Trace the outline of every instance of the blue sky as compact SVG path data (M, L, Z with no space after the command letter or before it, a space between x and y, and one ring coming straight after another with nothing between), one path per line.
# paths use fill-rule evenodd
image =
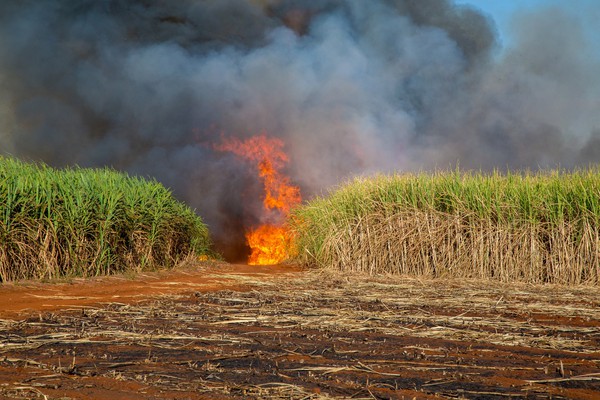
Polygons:
M545 7L559 7L576 16L581 22L590 40L598 49L598 54L600 54L600 25L598 22L600 19L600 0L455 0L455 4L468 4L480 10L494 20L500 35L501 44L503 48L510 46L512 40L511 35L511 21L513 16L517 13L534 11L536 8Z

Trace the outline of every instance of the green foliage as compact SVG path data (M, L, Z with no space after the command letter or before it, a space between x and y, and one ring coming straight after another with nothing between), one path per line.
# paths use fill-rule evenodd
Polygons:
M173 198L170 192L159 183L134 177L108 169L89 169L73 168L57 170L42 164L29 164L10 158L0 158L0 281L33 278L53 278L65 276L89 276L109 274L119 271L145 269L171 266L193 252L200 255L209 253L210 241L207 227L193 211Z
M375 265L393 273L397 267L383 265L396 257L398 249L403 249L405 256L399 263L405 263L408 256L412 257L414 262L431 265L430 273L437 275L451 267L453 276L457 274L456 257L462 257L465 264L459 267L470 271L466 276L486 277L484 273L473 273L471 265L478 264L492 275L498 275L499 270L524 268L524 265L507 265L508 261L524 263L538 271L535 281L556 281L549 271L556 271L559 263L571 262L567 268L577 268L577 280L596 280L600 268L598 264L600 208L600 170L592 168L573 172L559 171L532 173L465 173L457 171L428 174L411 174L358 178L342 186L327 196L318 198L295 210L291 222L296 232L300 261L309 265L329 266L334 264L342 268L340 255L360 247L364 254L356 255L357 261L347 258L344 262L369 262L369 272ZM372 232L377 232L377 238L385 237L388 250L375 252L373 247L384 246L375 239ZM502 257L492 251L490 246L497 246L496 252L510 253L511 257ZM437 225L426 228L426 222L435 220ZM424 245L408 249L408 242ZM411 216L421 221L409 222ZM506 276L524 274L507 272ZM409 225L414 230L407 234ZM377 224L386 224L385 230ZM365 246L368 240L373 246ZM443 225L445 230L437 229Z

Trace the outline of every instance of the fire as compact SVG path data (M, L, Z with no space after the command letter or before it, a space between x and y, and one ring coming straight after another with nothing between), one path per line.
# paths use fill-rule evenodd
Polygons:
M248 261L249 265L272 265L280 262L287 258L289 247L292 239L290 233L282 224L293 206L302 202L299 188L291 184L290 178L280 171L290 159L283 150L284 144L281 139L269 137L265 133L242 141L235 139L225 139L222 144L215 146L217 150L231 152L249 161L256 163L258 174L263 183L264 191L263 207L270 220L274 219L281 222L277 224L264 224L246 232L246 239L251 251Z
M249 265L271 265L279 263L287 257L287 250L290 244L291 238L288 231L284 227L267 224L259 227L246 233L246 237L248 244L252 250L248 260Z

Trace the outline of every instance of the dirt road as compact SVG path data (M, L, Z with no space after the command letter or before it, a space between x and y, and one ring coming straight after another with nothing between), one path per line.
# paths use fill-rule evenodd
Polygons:
M354 398L375 399L504 399L509 398L600 399L600 292L597 288L512 285L481 282L430 281L397 277L369 278L319 274L290 267L251 267L219 264L193 266L173 271L131 278L115 277L58 284L21 284L0 286L0 397L12 399L218 399L241 398L286 399Z

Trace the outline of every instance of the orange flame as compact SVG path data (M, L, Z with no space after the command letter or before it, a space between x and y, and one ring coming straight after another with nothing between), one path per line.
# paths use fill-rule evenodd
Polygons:
M250 161L256 162L259 176L262 180L264 188L264 196L263 205L266 212L275 212L281 221L289 214L291 208L301 202L300 188L291 184L289 177L282 174L281 169L289 160L283 149L284 144L281 139L267 137L265 133L242 141L235 139L225 139L221 145L215 146L217 150L231 152ZM276 264L286 259L291 241L291 236L288 230L282 225L265 224L246 232L246 239L251 249L251 253L248 260L249 265L271 265Z

